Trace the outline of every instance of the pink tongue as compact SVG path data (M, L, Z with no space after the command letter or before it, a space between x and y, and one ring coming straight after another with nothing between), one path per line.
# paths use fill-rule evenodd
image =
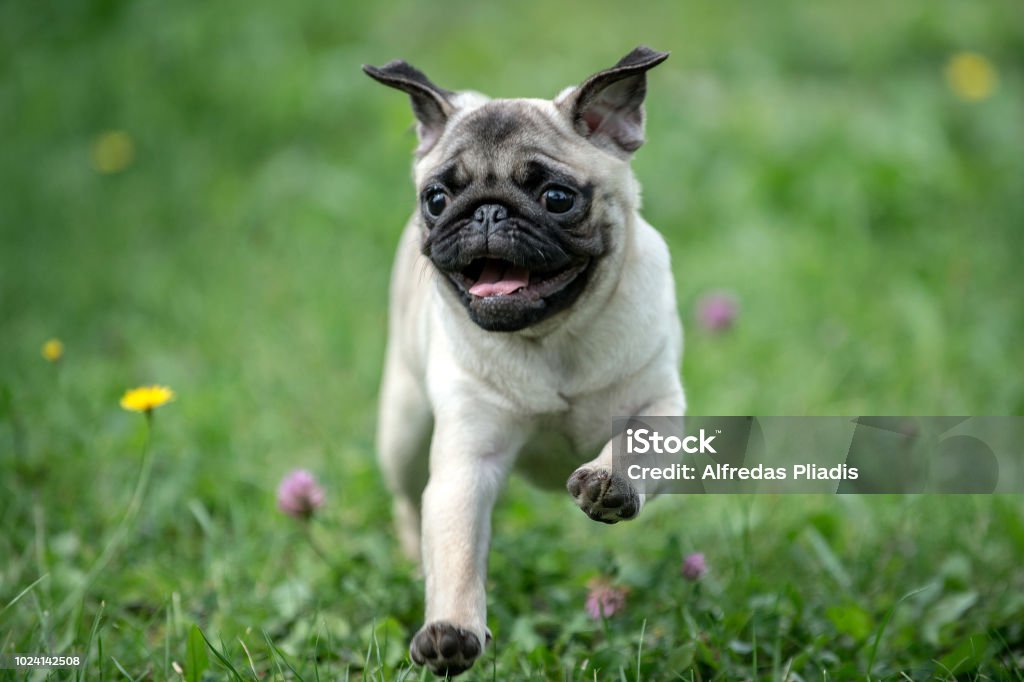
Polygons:
M477 280L469 290L472 295L483 297L510 294L529 285L529 271L525 268L500 261L488 259L485 264L484 268Z

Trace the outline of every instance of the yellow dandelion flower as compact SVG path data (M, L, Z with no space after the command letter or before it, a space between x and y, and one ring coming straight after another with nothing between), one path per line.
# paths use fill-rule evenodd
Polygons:
M151 385L128 390L120 400L120 406L126 410L140 412L149 412L154 409L161 406L174 399L175 395L171 389L165 386Z
M953 55L948 62L945 69L945 76L949 89L959 98L966 101L980 101L986 99L992 95L996 87L997 77L994 65L983 55L968 51L962 51Z
M41 353L43 358L51 362L56 362L60 360L64 353L64 345L58 338L51 338L44 343L41 349Z
M114 130L99 134L92 145L92 163L95 170L103 174L112 174L122 171L131 164L135 156L135 146L133 138L126 131Z

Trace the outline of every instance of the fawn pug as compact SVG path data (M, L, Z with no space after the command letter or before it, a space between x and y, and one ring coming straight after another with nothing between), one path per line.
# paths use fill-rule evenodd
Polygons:
M660 234L639 215L639 188L629 161L644 141L646 73L669 55L639 46L615 64L551 99L491 99L474 92L452 92L434 85L423 73L401 60L363 70L377 81L408 93L417 124L414 178L418 204L401 237L391 282L389 328L379 416L378 447L381 466L394 499L394 513L404 551L421 561L426 583L426 622L411 641L411 658L440 675L468 670L487 642L485 579L493 506L507 475L514 467L541 483L564 484L579 507L593 519L608 523L635 518L646 497L612 468L611 419L614 415L683 414L685 403L679 373L683 343L668 250Z

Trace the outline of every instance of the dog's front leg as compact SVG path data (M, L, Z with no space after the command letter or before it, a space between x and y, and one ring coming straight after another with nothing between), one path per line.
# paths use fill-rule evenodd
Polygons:
M577 505L593 520L611 524L636 518L645 502L657 493L659 481L649 482L645 491L637 490L627 478L613 469L614 438L606 443L596 458L580 467L571 475L566 484L567 489ZM649 403L639 414L664 415L682 415L685 408L685 399L677 379L667 397Z
M487 639L485 585L492 509L522 440L518 429L498 415L481 414L481 405L475 405L472 415L438 415L430 453L430 476L422 501L422 554L426 585L426 623L411 641L410 652L415 663L428 666L437 675L455 675L469 668L482 651Z

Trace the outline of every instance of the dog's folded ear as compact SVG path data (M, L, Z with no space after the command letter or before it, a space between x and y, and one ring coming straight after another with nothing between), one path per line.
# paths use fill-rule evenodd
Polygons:
M641 146L644 140L644 120L643 103L646 92L646 72L666 60L670 53L657 51L645 46L638 46L611 68L593 75L576 88L557 100L556 104L569 118L575 130L598 146L618 155L629 155Z
M368 75L383 84L406 92L410 97L413 111L418 121L417 132L419 139L416 155L420 157L426 154L435 144L443 132L449 117L455 109L452 103L453 93L434 84L424 73L402 60L394 60L381 67L363 65L362 69Z

